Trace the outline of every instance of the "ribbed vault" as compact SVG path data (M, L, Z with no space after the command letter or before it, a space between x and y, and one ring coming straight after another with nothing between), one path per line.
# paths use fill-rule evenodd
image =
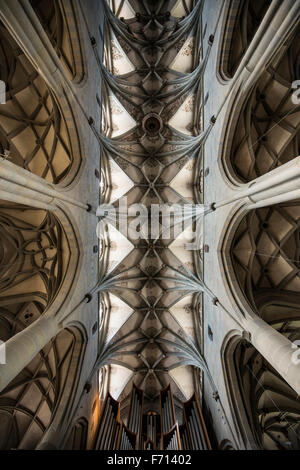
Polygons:
M6 341L38 319L53 301L63 282L70 258L68 242L62 226L54 215L43 210L34 209L24 206L0 201L0 222L1 244L0 252L1 266L0 291L0 340Z
M6 104L0 104L0 154L13 163L43 178L49 182L56 184L63 182L80 162L79 156L74 157L70 133L64 117L58 104L53 92L48 86L2 23L0 23L0 54L1 76L6 85Z
M279 203L249 211L240 223L233 238L230 254L236 281L249 304L251 311L291 341L291 347L297 349L299 338L299 322L300 318L299 301L300 280L299 275L299 232L300 210L299 199L292 201ZM293 81L297 79L299 72L299 26L267 68L251 92L243 107L234 131L230 158L233 170L240 181L247 183L296 158L299 154L299 105L295 104L292 99ZM240 396L244 407L247 421L256 445L261 449L299 449L299 397L262 355L248 342L239 342L234 351L231 365L234 369L233 375L237 376L233 394Z
M78 82L83 78L83 61L81 45L79 38L79 28L77 22L73 0L54 0L50 2L46 0L30 0L31 5L39 18L44 29L49 38L67 73L71 80Z
M246 342L240 342L235 348L232 368L236 374L237 380L236 384L231 384L232 388L236 386L234 393L237 398L239 394L242 398L249 428L256 441L258 448L269 450L295 450L299 449L299 427L300 405L297 395L282 378L259 353L253 346Z
M201 187L200 183L202 172L201 145L205 138L202 128L200 108L202 99L201 82L206 60L201 57L201 14L202 2L126 2L113 2L109 4L104 1L105 23L105 35L104 64L99 63L103 80L103 117L102 134L98 136L102 149L101 207L113 203L122 221L124 214L119 208L120 197L126 196L130 207L128 226L139 216L139 230L142 235L137 239L133 230L125 231L121 224L116 228L109 225L100 242L100 278L97 290L100 296L100 322L106 331L101 328L100 351L97 367L111 363L111 394L122 401L123 413L125 417L133 382L144 391L150 408L157 408L160 390L172 382L175 399L181 402L191 397L196 387L198 394L201 389L201 371L207 367L201 354L202 342L202 243L195 251L185 249L186 239L182 235L181 223L185 220L190 230L203 213ZM177 204L179 213L174 215L169 237L164 231L162 220L155 237L151 231L151 205ZM139 214L137 205L143 203L147 211Z
M80 356L76 350L76 346L81 348L79 335L75 330L67 329L58 334L50 343L46 345L27 367L18 375L0 395L0 427L1 437L0 450L14 449L31 450L35 449L41 440L59 406L63 395L67 398L70 392L70 384L66 387L67 380L75 380L71 370L72 366L78 367L78 360Z
M299 105L295 105L291 100L292 84L299 77L299 44L300 34L298 28L290 40L286 48L283 48L267 69L251 93L243 108L235 131L230 155L232 166L237 176L244 182L250 181L274 169L299 155L299 136L300 122Z
M258 2L254 0L231 0L228 10L228 15L223 47L222 68L221 72L225 79L231 79L237 70L251 42L264 18L267 11L271 4L271 0L265 0Z

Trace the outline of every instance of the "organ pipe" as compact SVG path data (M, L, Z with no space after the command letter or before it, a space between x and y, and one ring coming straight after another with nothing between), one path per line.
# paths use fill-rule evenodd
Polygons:
M183 406L183 423L180 427L180 434L182 439L183 445L186 450L210 450L211 446L207 431L204 420L198 400L196 394L194 394L189 401L185 402Z
M152 411L144 412L144 393L134 385L132 391L127 426L120 420L120 403L112 398L109 393L106 398L101 413L95 445L95 449L100 450L194 450L209 450L211 447L205 424L197 396L193 395L190 400L183 404L183 416L182 423L179 427L176 417L172 390L170 385L160 393L160 412Z

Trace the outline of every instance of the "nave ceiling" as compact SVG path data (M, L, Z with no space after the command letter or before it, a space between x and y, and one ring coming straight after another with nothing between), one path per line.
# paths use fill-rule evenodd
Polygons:
M201 186L196 184L197 178L202 172L201 161L196 128L201 129L201 118L195 111L195 102L201 102L201 77L193 72L195 64L202 61L199 23L200 5L193 7L192 2L113 2L111 10L105 5L105 40L103 78L103 115L101 203L118 205L119 198L126 195L129 205L141 203L148 209L154 204L202 204ZM143 389L150 406L157 408L159 391L171 381L176 399L180 402L187 400L196 388L200 390L201 374L193 368L195 350L201 364L201 288L202 270L201 249L194 251L185 250L185 239L180 232L164 240L163 231L154 239L150 236L150 222L145 214L143 221L144 236L136 240L130 230L127 237L110 226L101 245L100 269L103 274L103 284L110 284L100 296L100 315L105 323L105 315L109 312L108 328L109 344L103 345L104 354L111 354L111 386L116 398L120 395L125 415L132 383ZM120 365L127 367L127 373L123 372L120 384ZM192 276L195 285L187 287ZM181 14L187 18L179 23ZM106 262L107 270L102 272ZM190 151L185 151L188 143Z

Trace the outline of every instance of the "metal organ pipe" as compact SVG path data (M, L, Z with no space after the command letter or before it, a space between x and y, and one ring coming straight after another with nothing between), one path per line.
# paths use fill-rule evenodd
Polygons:
M116 430L116 421L114 417L111 428L110 437L108 444L108 448L109 450L112 449L114 439Z
M169 428L168 413L167 401L165 398L164 409L165 425L165 429L164 431L166 434Z
M167 396L166 396L164 405L165 421L165 433L167 433L169 429L169 412L167 400Z
M175 432L174 441L175 446L175 450L178 450L179 449L179 445L177 433L177 429Z
M130 419L128 425L129 429L133 430L133 423L134 407L134 393L132 396L131 408L130 415Z
M166 428L165 432L169 432L168 431L170 428L169 410L168 403L168 398L166 394L165 405L166 422Z
M165 418L164 411L164 407L162 404L161 408L161 412L162 426L162 432L165 433Z
M164 432L167 433L168 429L168 421L167 406L166 402L165 401L164 408L164 415L165 427Z
M138 400L136 392L134 394L134 418L133 422L132 431L136 433L137 431L137 412Z
M120 427L119 423L116 422L115 433L113 444L112 450L116 449L117 445L117 443Z
M171 429L174 425L175 424L173 415L172 398L171 393L170 391L168 395L169 399L169 403L170 417L170 427Z
M191 421L191 417L189 416L187 419L187 421L189 433L192 449L193 451L196 447L194 446L196 446L194 433Z
M138 424L137 425L138 421L138 397L136 393L135 394L135 413L134 417L135 415L134 427L133 432L137 433L138 429L137 430Z
M182 439L183 449L185 450L187 449L186 440L186 433L184 430L182 433Z
M195 401L193 404L194 414L195 412L195 417L199 430L201 438L201 440L203 445L203 449L207 449L207 446L202 424L199 414L199 411L197 407Z
M128 424L129 429L133 430L133 423L134 407L134 394L133 392L132 397L131 403L130 418Z
M147 449L151 450L157 446L157 427L159 424L164 449L177 450L182 446L183 450L195 450L210 449L210 444L206 433L205 424L201 416L201 412L196 395L191 398L184 406L184 422L179 428L176 419L173 403L173 396L170 387L162 391L160 397L160 402L161 410L160 415L156 415L153 411L149 411L148 414L143 415L143 393L134 387L132 392L130 414L128 421L128 427L118 421L119 411L119 404L108 395L99 426L97 445L97 450L110 450L115 449L126 450L138 448Z
M203 444L201 435L199 429L196 416L194 410L192 410L191 413L193 420L196 434L197 440L197 447L201 446L202 450L203 448Z
M138 416L137 418L138 412L138 397L136 391L135 393L135 398L134 415L134 425L133 432L137 433L137 422Z
M172 413L172 406L170 393L168 390L167 397L167 401L168 419L168 430L171 429L174 423L173 424Z
M120 446L120 450L124 450L125 433L124 428L123 427L122 431L121 442Z

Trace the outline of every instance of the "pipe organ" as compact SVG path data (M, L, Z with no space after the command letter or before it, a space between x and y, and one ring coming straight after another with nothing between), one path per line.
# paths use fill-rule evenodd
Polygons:
M136 450L137 448L137 440L138 436L134 433L129 430L124 424L121 429L120 444L118 450Z
M160 415L158 413L151 411L143 416L142 433L142 442L141 449L146 450L155 450L160 448L159 442L161 431L160 429L161 423Z
M167 434L163 434L162 439L162 449L165 450L171 451L172 450L181 450L182 448L180 440L179 429L178 430L178 425L176 422L176 424Z
M162 433L166 433L172 429L176 423L175 409L174 406L173 398L170 385L166 388L166 389L161 391L160 396L160 404L162 423Z
M183 451L184 450L210 450L211 447L205 424L200 406L196 395L193 395L191 399L183 405L183 424L179 427Z
M98 432L96 446L96 450L114 450L119 448L120 432L122 425L120 419L120 404L115 400L108 394L103 407L102 410Z
M211 446L200 406L196 395L192 396L190 400L183 404L183 417L180 427L176 418L173 395L170 385L160 392L160 412L152 411L144 412L144 392L134 385L132 389L128 425L122 422L120 416L120 403L114 399L108 394L102 409L95 445L95 450L201 450L210 450Z
M128 427L131 431L132 432L138 435L140 435L142 421L143 401L144 400L143 391L138 389L134 384L131 396L131 402L128 423Z

